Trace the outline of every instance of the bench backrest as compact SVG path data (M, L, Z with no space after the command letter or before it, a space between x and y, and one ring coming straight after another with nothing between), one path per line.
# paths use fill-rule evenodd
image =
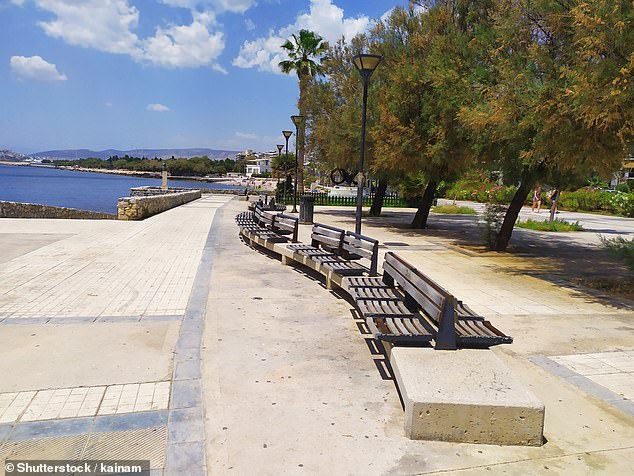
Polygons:
M256 205L254 212L255 221L259 224L263 226L273 227L275 223L275 214L264 210L259 206Z
M342 256L347 259L367 258L370 262L370 274L375 277L377 273L378 251L378 240L352 232L348 231L343 238L342 249Z
M388 252L385 256L383 280L390 285L397 284L407 297L411 304L416 304L438 327L438 333L436 337L436 349L456 349L455 316L455 297L417 269L392 252Z
M275 216L274 227L275 231L283 231L288 233L292 235L292 241L297 243L298 233L298 228L299 218L280 213Z
M345 236L345 230L318 223L313 224L311 236L311 246L324 249L333 252L337 254L341 254L344 236Z

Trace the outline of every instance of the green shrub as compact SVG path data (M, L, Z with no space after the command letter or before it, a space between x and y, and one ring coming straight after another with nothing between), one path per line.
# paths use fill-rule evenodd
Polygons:
M578 221L574 223L570 223L560 219L549 221L541 221L529 219L525 221L518 221L515 226L538 231L557 232L582 231L584 230Z
M465 206L459 206L452 204L444 204L446 205L441 205L433 207L431 211L435 213L444 214L453 214L472 215L476 215L477 213L473 208Z
M634 239L628 240L621 237L617 237L613 239L608 239L601 236L601 239L604 249L610 254L616 258L623 261L630 269L634 271Z
M628 183L619 183L615 188L616 191L623 193L630 193L631 191L631 189Z

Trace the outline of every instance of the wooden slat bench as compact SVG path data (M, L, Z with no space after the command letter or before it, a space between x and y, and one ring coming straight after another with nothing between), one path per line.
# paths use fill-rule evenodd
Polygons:
M291 245L287 248L300 255L308 258L315 263L318 263L320 272L328 277L331 272L343 277L352 276L361 276L367 274L376 275L378 256L378 241L371 238L326 225L315 223L312 229L310 245ZM365 257L370 263L369 268L356 261ZM331 284L328 279L327 288Z
M433 338L434 329L418 312L408 307L406 296L386 283L382 277L351 277L346 279L345 286L346 290L354 300L356 305L370 330L378 340L404 345L428 345Z
M290 245L287 248L292 250L303 256L309 256L311 259L316 256L336 256L341 254L342 245L345 234L345 230L322 224L316 223L312 226L311 237L311 245L304 244Z
M291 241L295 244L298 240L298 230L299 218L280 213L275 215L274 222L272 228L275 232L281 235L288 235L291 237Z
M409 309L422 311L425 317L433 327L434 331L435 348L447 350L463 347L488 348L493 345L508 343L512 343L512 337L505 335L482 317L477 315L469 308L456 299L453 295L425 275L420 271L392 252L385 254L383 282L391 286L397 286L397 290L403 294Z
M366 274L373 276L377 275L378 247L378 240L348 231L343 237L339 253L336 257L319 256L312 259L320 262L327 271L331 271L342 276L360 276ZM364 257L370 262L370 266L367 267L355 261Z
M236 221L245 235L254 235L270 243L285 243L289 241L288 235L293 242L297 242L298 224L298 218L286 215L263 210L262 207L256 206L254 212L245 212L241 213L236 216Z

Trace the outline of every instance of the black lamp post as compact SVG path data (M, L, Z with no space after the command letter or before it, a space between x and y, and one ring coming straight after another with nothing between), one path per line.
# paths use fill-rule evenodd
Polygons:
M286 168L288 163L288 141L292 134L292 131L284 130L286 131L282 131L283 134L285 138L286 144L286 161L284 167L284 173L285 171L284 180L284 205L286 205L286 184L287 172Z
M284 147L284 145L282 144L277 144L278 154L278 162L281 162L280 157L281 159L281 153ZM276 194L276 199L277 201L279 197ZM279 188L279 178L278 180L278 190Z
M378 55L360 54L353 57L353 62L362 77L363 85L363 99L362 122L362 131L359 166L357 198L357 203L355 219L355 233L361 234L361 222L363 198L363 190L365 178L363 169L364 165L365 136L366 128L366 116L367 104L368 86L370 77L384 57Z
M303 127L305 121L305 117L300 115L294 115L290 117L292 121L296 127L296 139L295 143L296 148L295 155L295 176L294 193L294 197L293 208L292 213L297 213L297 209L296 206L297 202L298 180L298 146L300 138L299 132L301 127Z

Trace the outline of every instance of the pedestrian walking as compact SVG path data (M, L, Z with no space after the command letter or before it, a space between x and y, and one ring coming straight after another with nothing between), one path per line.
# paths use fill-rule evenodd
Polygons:
M536 206L537 208L537 213L539 213L541 208L542 198L542 190L541 185L537 184L535 189L533 193L532 208L531 214L532 213L534 213Z
M552 200L552 203L550 211L550 221L553 221L556 213L558 213L557 211L558 205L558 201L560 194L560 190L556 188L551 191L549 198Z

